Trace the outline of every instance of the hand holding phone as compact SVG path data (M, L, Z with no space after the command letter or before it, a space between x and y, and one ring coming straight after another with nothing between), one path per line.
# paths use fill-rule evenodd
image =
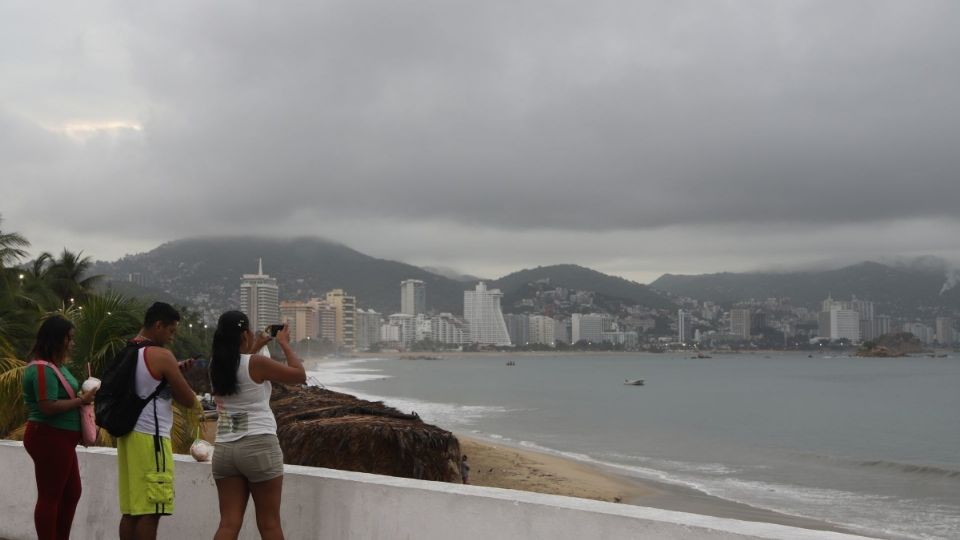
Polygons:
M275 338L280 331L284 328L285 324L272 324L267 328L267 332L268 332L270 336Z

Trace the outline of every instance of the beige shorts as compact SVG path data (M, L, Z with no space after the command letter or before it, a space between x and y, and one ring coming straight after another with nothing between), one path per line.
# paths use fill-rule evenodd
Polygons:
M283 455L276 435L268 434L246 436L236 441L228 442L216 442L212 463L212 473L216 480L237 476L242 476L252 483L257 483L267 481L283 475Z

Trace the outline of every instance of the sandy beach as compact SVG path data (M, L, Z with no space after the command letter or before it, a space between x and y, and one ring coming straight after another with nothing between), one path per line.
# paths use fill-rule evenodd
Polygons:
M470 484L584 498L750 521L768 522L817 530L852 532L817 520L783 514L729 501L681 486L621 476L609 471L570 459L543 453L496 444L457 433L462 453L466 454L471 467Z

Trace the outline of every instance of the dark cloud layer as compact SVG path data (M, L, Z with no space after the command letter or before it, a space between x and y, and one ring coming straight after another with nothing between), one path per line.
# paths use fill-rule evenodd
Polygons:
M960 155L960 6L954 2L776 1L670 2L319 2L290 4L169 2L145 4L103 2L87 10L21 7L0 18L0 33L18 46L0 55L0 172L4 180L2 214L25 231L53 237L58 229L122 240L170 238L204 232L280 232L311 227L338 232L337 224L370 220L397 227L438 222L461 232L492 229L503 234L577 234L604 237L681 227L702 238L721 226L775 230L857 228L873 223L929 222L956 238ZM78 118L88 121L123 120L139 126L72 138L51 128ZM910 251L909 242L891 250Z

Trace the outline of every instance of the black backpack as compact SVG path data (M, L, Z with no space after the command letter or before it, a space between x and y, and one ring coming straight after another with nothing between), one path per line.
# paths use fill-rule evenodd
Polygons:
M115 437L124 436L133 430L144 407L165 388L167 381L163 379L154 392L146 398L140 398L136 391L136 371L139 351L142 347L155 345L149 341L131 341L118 353L111 364L106 367L103 374L100 388L96 395L95 404L96 424L105 429Z

